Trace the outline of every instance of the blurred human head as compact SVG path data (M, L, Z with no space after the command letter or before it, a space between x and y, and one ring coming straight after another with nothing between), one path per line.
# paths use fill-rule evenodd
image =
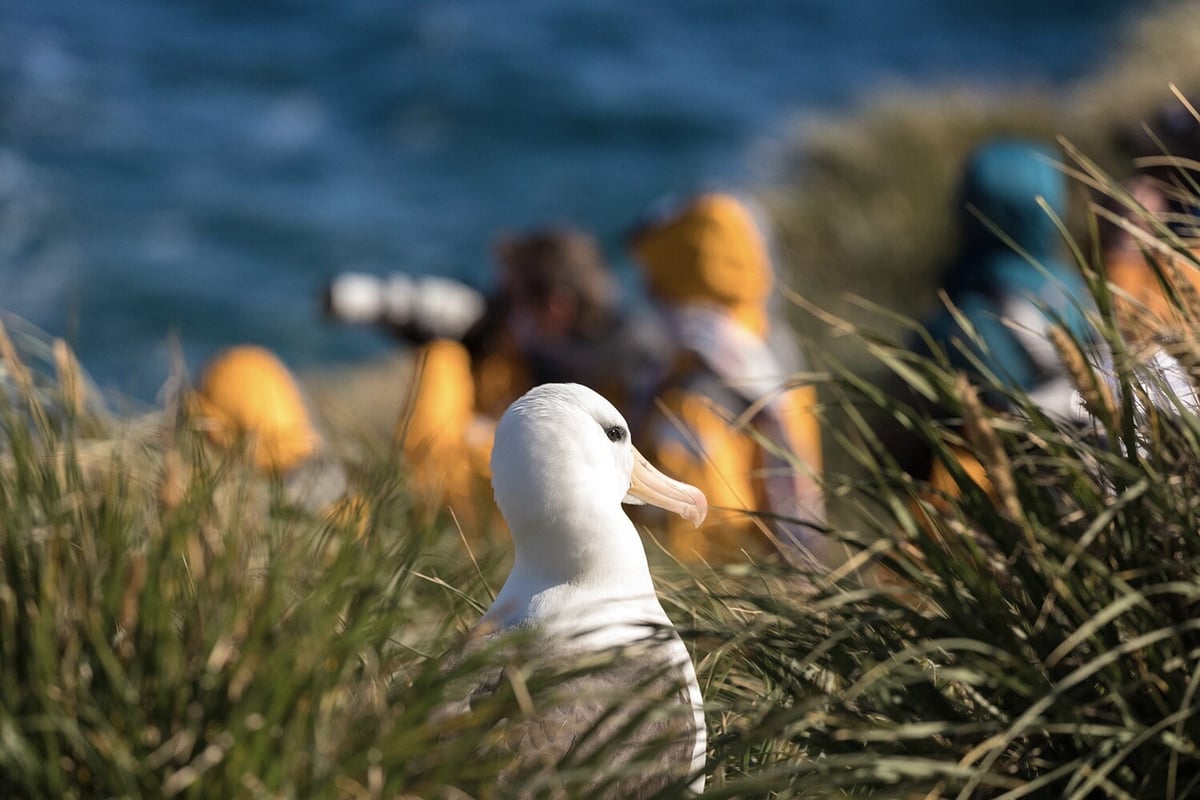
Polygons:
M1067 196L1066 178L1057 166L1059 155L1053 148L1034 141L1001 138L985 142L970 155L965 166L960 186L959 209L965 248L972 251L1011 249L1008 239L1035 257L1042 257L1051 252L1058 235L1054 219L1041 204L1042 199L1052 214L1060 218L1065 215Z
M1140 117L1132 124L1117 132L1117 143L1126 153L1131 160L1139 161L1139 171L1167 180L1180 177L1183 165L1175 160L1200 161L1200 123L1192 109L1186 106L1176 97L1172 96L1154 108L1146 115ZM1185 92L1185 96L1194 96L1193 92Z
M224 350L211 360L204 369L192 399L192 412L201 422L210 440L219 447L230 448L240 437L245 437L255 464L258 469L283 474L316 455L320 447L320 439L311 422L299 388L292 375L279 359L262 347L244 345Z
M1161 216L1164 223L1178 236L1185 239L1200 239L1200 198L1196 189L1196 181L1200 174L1196 164L1200 159L1200 120L1191 106L1172 96L1156 108L1145 118L1126 128L1117 140L1136 167L1139 176L1152 178L1165 196L1167 207ZM1185 91L1182 96L1190 95Z
M643 224L630 235L629 244L632 253L641 264L649 292L658 301L669 304L700 303L726 307L741 324L761 335L767 331L767 302L774 280L767 242L749 209L734 196L723 193L706 193L694 197L665 217Z
M502 270L503 290L509 301L511 326L519 341L533 337L553 338L570 334L590 334L602 331L615 303L615 287L611 272L604 260L599 245L591 235L570 227L555 227L501 238L495 247L496 259Z
M1102 194L1099 199L1099 205L1111 214L1126 221L1135 228L1149 234L1154 235L1152 219L1164 220L1170 209L1169 199L1160 182L1155 178L1145 175L1138 175L1125 183L1124 188L1129 200L1112 192ZM1137 236L1107 218L1100 218L1098 222L1101 251L1109 255L1125 251L1137 251L1139 247Z

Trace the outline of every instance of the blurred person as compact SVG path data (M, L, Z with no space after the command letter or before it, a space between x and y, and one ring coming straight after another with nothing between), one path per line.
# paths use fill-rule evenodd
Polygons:
M1200 293L1200 248L1196 239L1178 239L1174 231L1194 228L1195 221L1185 224L1170 198L1171 188L1152 175L1141 174L1126 182L1122 192L1104 196L1100 204L1107 214L1099 222L1099 244L1107 279L1117 290L1113 296L1116 321L1131 343L1143 345L1182 333L1193 324L1187 320L1188 304L1179 292ZM1169 224L1173 219L1181 224L1175 229Z
M1126 181L1119 191L1106 191L1099 200L1098 243L1106 277L1110 285L1114 321L1132 357L1131 373L1136 376L1145 399L1135 393L1135 405L1144 413L1146 401L1155 407L1175 411L1175 400L1193 409L1197 408L1196 335L1200 321L1200 241L1180 238L1178 233L1197 230L1197 221L1184 219L1186 206L1171 201L1177 187L1163 181L1161 174L1143 172ZM1121 382L1108 349L1101 356L1098 372L1116 394ZM1081 416L1088 416L1081 401Z
M1137 167L1138 172L1133 181L1143 181L1143 187L1152 184L1166 206L1160 210L1162 222L1182 239L1200 238L1200 198L1196 189L1197 165L1200 160L1200 121L1191 107L1186 105L1176 96L1155 108L1149 118L1118 132L1117 141Z
M495 424L506 408L532 386L550 382L575 382L591 387L632 418L647 404L650 388L663 369L669 355L667 340L649 316L630 314L620 310L615 279L593 236L571 227L551 227L501 238L494 251L499 289L478 322L459 337L437 337L417 345L418 376L396 432L416 490L433 509L448 504L458 515L473 514L481 502L490 507L489 462Z
M979 380L981 371L1005 387L1025 391L1050 417L1069 418L1072 387L1045 332L1059 321L1078 339L1089 338L1085 312L1091 301L1081 273L1057 255L1059 234L1055 219L1066 216L1067 180L1057 167L1057 153L1038 143L1014 139L999 139L982 144L967 160L959 191L959 248L941 282L950 307L942 307L924 325L933 341L943 348L952 366ZM985 398L995 407L1007 406L1002 394L984 385ZM983 347L964 329L961 319L975 331Z
M1011 410L1006 391L1023 391L1048 417L1067 422L1078 422L1075 388L1050 339L1049 328L1060 324L1079 342L1091 339L1085 311L1092 302L1081 273L1057 255L1059 233L1055 219L1066 215L1067 180L1057 166L1057 153L1039 142L1002 138L983 143L970 155L964 168L958 195L959 247L941 282L947 302L924 323L931 341L946 354L952 369L964 372L980 389L980 398L996 409ZM912 472L926 475L935 489L955 496L959 490L946 465L922 452L924 464L912 465ZM981 464L963 450L955 455L967 475L985 488L989 486ZM924 341L914 343L914 350L928 352Z
M683 561L727 562L779 552L790 558L826 561L828 545L819 531L825 520L824 501L818 478L823 463L815 387L790 383L804 365L784 326L771 316L770 305L775 278L766 234L747 205L731 194L706 192L637 226L629 237L629 249L642 268L648 294L662 312L677 353L657 390L658 404L640 425L645 454L653 463L706 493L714 512L700 530L663 519L667 548Z
M1126 130L1120 142L1134 163L1136 172L1117 189L1104 188L1096 202L1098 245L1105 276L1111 286L1114 320L1133 358L1128 370L1136 377L1145 397L1135 394L1135 406L1143 413L1147 402L1158 408L1173 411L1179 401L1186 407L1197 408L1195 338L1200 316L1200 198L1196 189L1197 161L1200 156L1200 122L1191 108L1174 98L1156 109L1150 119ZM1111 352L1103 352L1098 370L1115 394L1121 383Z
M343 467L328 454L326 445L315 425L297 381L281 360L267 349L251 345L239 345L221 351L205 365L190 400L190 414L211 443L223 451L243 446L250 462L260 473L282 479L286 499L292 504L314 513L334 512L345 497L347 482Z

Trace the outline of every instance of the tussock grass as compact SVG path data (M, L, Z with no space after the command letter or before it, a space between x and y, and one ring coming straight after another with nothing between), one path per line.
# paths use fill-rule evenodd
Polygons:
M855 554L832 575L806 575L777 563L688 569L650 546L664 604L692 647L708 708L710 797L1184 797L1200 795L1200 579L1200 417L1144 369L1144 352L1126 343L1104 276L1079 249L1096 300L1097 343L1054 337L1095 417L1082 427L1047 419L1024 395L1006 393L1015 412L993 412L977 400L982 389L948 370L946 358L921 359L884 335L842 321L842 331L911 387L913 402L903 404L830 354L818 367L831 376L826 391L845 422L827 432L857 465L828 483L853 520L836 534ZM163 414L128 427L68 398L45 364L28 368L0 399L0 794L13 797L511 797L574 797L608 761L604 744L563 768L516 781L494 726L553 699L557 681L512 665L501 692L463 718L444 715L477 670L507 656L486 649L457 662L447 660L501 583L510 557L507 541L474 542L470 555L452 521L416 513L392 457L366 448L353 476L366 513L332 520L289 506L281 486L252 472L237 454L214 454L183 420ZM873 424L882 415L907 429L948 464L955 491L939 491L904 472ZM969 451L987 469L987 485L976 485L954 456ZM1170 344L1181 354L1198 350L1194 327L1184 327ZM1103 173L1081 157L1078 172L1103 185ZM1097 371L1100 351L1111 351L1112 375ZM948 422L929 416L930 401L947 410Z
M290 504L282 483L254 472L244 452L215 452L185 418L163 411L128 424L78 407L46 364L24 361L18 348L0 333L0 354L14 379L10 392L0 393L0 797L580 797L601 770L613 785L638 764L614 766L610 755L622 737L591 737L560 770L513 763L499 727L553 701L561 680L609 667L602 657L547 676L496 647L458 651L505 577L512 550L506 537L488 541L412 505L393 455L363 444L352 470L359 506L353 514L314 515ZM496 696L467 707L466 700L481 668L508 666ZM616 734L656 710L656 699L614 729ZM681 796L683 785L672 785L661 796ZM664 744L648 741L646 759Z
M844 793L915 797L1182 797L1195 795L1200 774L1197 749L1197 577L1196 418L1159 419L1157 428L1101 429L1087 442L1077 430L993 415L971 400L953 374L928 373L932 383L977 432L960 438L946 432L935 437L948 459L950 444L972 451L987 468L996 492L991 496L959 472L960 498L938 497L890 464L867 429L852 434L867 477L849 486L862 506L862 543L879 572L866 585L840 584L806 592L778 577L774 585L741 588L735 598L752 622L725 645L730 672L719 695L745 715L728 726L726 770L780 796L840 796ZM719 610L713 623L728 626L730 618ZM925 417L914 414L914 426L930 425ZM1133 397L1117 394L1120 409Z
M253 474L235 457L219 458L183 426L173 442L163 438L164 423L131 434L119 447L109 440L103 465L82 458L94 443L79 415L49 410L28 381L25 390L3 395L0 424L5 456L0 485L0 794L7 797L250 797L392 796L401 791L431 797L454 785L488 785L497 768L472 759L470 739L445 740L430 720L449 676L441 674L438 657L490 599L474 568L439 530L413 527L406 498L394 472L365 471L360 487L369 507L366 524L310 518L283 504L281 488Z

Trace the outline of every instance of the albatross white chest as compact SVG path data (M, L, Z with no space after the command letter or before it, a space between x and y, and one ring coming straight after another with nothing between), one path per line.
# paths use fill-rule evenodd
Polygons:
M536 741L553 755L567 754L622 699L622 690L639 686L659 694L640 729L622 734L628 741L613 744L626 752L608 760L615 765L637 760L650 738L668 739L636 777L621 780L621 794L635 797L682 779L691 779L693 789L702 790L706 744L702 700L691 659L656 596L642 542L621 503L650 503L700 524L708 507L699 489L669 478L650 465L632 446L626 421L610 403L588 388L574 384L547 384L532 389L509 408L498 424L491 463L495 499L511 531L515 547L514 565L496 600L480 622L480 630L533 629L541 643L538 658L559 665L602 652L625 652L606 673L575 675L570 691L575 700L555 706L534 738L523 732L522 742Z

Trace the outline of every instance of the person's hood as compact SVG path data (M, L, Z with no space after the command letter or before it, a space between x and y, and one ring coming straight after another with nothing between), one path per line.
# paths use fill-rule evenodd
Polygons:
M672 305L698 303L718 306L726 309L747 328L762 336L767 330L766 307L774 279L767 241L747 206L734 196L721 193L711 193L698 196L666 218L641 226L631 238L630 245L632 252L642 266L649 292L655 299Z
M254 464L265 471L283 475L318 454L322 447L321 438L312 423L298 383L284 364L270 351L254 345L241 345L226 349L212 359L204 369L196 390L190 397L190 408L200 427L219 448L231 448L240 437L247 438Z
M963 262L970 263L973 257L997 251L1011 252L1014 244L1037 261L1052 256L1059 235L1053 218L1065 215L1067 192L1065 177L1057 166L1058 156L1052 149L1039 144L1020 140L1001 140L981 146L968 160L960 187L959 201ZM1039 203L1043 199L1051 214Z

